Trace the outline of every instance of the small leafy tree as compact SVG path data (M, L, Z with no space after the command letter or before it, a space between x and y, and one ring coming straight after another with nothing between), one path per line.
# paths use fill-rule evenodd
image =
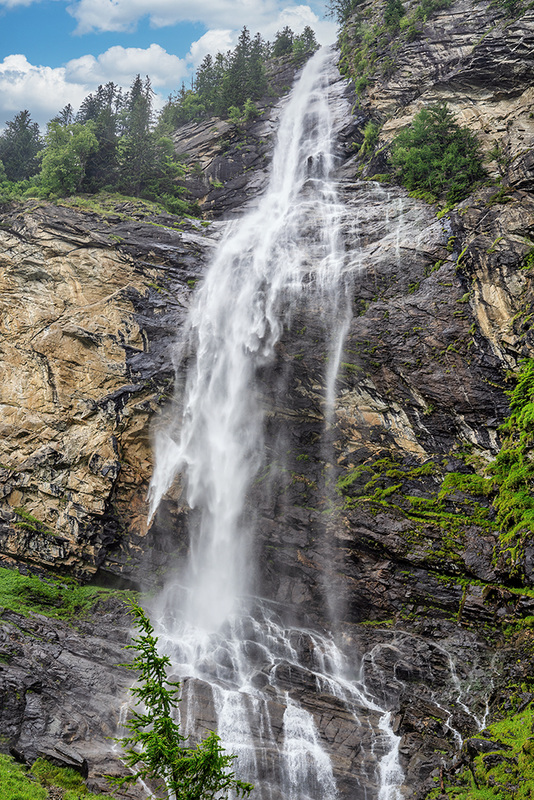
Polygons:
M132 771L132 775L110 779L116 786L134 782L138 779L152 779L159 782L158 790L165 788L172 800L225 800L231 791L242 797L248 797L253 788L251 784L238 780L230 768L236 756L226 754L220 743L220 739L213 731L199 744L193 747L186 746L187 738L181 735L179 726L174 719L174 712L179 701L179 683L167 680L166 668L170 665L169 657L159 655L154 629L145 613L138 603L131 601L130 606L139 635L126 647L135 651L135 658L128 668L138 672L139 684L130 690L136 699L136 705L143 705L144 711L134 711L127 725L130 735L120 739L125 749L125 763Z
M86 164L90 153L97 150L98 144L91 121L85 125L77 123L64 126L57 120L52 120L48 125L45 141L46 147L42 159L41 184L45 194L50 195L64 196L73 194L79 190L84 177Z

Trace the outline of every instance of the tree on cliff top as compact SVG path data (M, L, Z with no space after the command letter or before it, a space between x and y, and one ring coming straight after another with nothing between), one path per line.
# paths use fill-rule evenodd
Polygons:
M5 177L11 181L20 181L28 178L39 171L39 163L38 154L43 146L38 124L32 121L28 110L23 110L16 114L13 120L7 122L5 130L0 136L0 159L3 163L5 170Z
M46 193L61 196L72 194L79 190L85 175L85 168L89 154L97 149L98 143L92 124L83 125L79 123L71 124L64 126L57 120L52 120L48 125L47 133L45 138L46 148L42 159L41 186Z
M170 664L169 658L158 654L157 639L154 635L154 629L144 611L137 603L132 601L130 606L139 634L127 648L135 651L135 658L128 668L138 672L139 684L130 690L136 699L136 705L142 705L144 712L134 711L126 726L131 734L120 739L125 749L125 762L133 774L122 778L109 778L113 784L118 785L135 782L139 778L159 781L159 789L166 788L169 797L178 800L225 800L231 791L242 797L248 797L253 788L251 784L238 780L229 768L236 756L226 754L220 743L220 739L213 731L196 747L185 746L186 737L182 736L173 714L179 701L179 683L167 680L166 669Z

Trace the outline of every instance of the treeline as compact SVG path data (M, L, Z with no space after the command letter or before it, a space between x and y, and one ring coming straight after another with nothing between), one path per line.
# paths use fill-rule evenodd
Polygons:
M183 122L213 115L228 117L237 123L258 113L254 102L269 93L265 65L268 59L288 55L299 66L318 48L314 33L308 26L301 35L296 35L287 27L277 34L274 43L265 42L258 33L253 38L244 26L235 48L226 54L206 55L189 89L181 88L167 103L158 117L154 112L153 103L154 94L148 76L144 81L138 74L127 92L112 82L102 86L85 98L76 114L69 103L48 123L44 137L26 109L19 112L0 135L0 200L22 197L62 197L80 193L94 193L105 190L157 201L174 213L190 213L193 209L180 197L183 192L177 181L186 174L186 167L175 155L170 133Z
M298 67L318 48L314 31L308 26L298 36L287 26L277 33L273 43L263 40L259 33L252 37L245 26L242 30L236 47L226 54L218 53L215 58L207 54L199 67L192 87L188 90L183 83L180 91L171 96L161 114L160 123L171 129L187 122L213 115L232 118L237 121L240 115L247 120L257 112L254 102L269 93L265 65L271 59L289 55Z
M158 201L173 213L190 213L190 206L179 196L183 191L176 180L185 174L185 168L175 156L172 140L158 131L153 108L153 92L148 77L143 81L138 74L127 92L110 82L85 98L76 115L70 103L48 123L45 135L41 137L38 125L32 121L28 110L21 111L9 122L0 138L0 200L21 197L62 197L80 193L94 193L104 190Z

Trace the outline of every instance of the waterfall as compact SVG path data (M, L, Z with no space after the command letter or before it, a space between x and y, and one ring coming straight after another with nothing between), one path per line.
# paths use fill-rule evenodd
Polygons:
M283 607L254 596L256 574L253 559L254 516L246 501L254 480L267 461L264 430L265 404L257 375L273 361L281 336L302 303L307 303L321 319L327 337L323 417L328 421L332 414L336 378L349 318L351 269L340 242L340 223L346 211L339 202L332 176L334 166L333 143L349 112L331 52L322 50L308 62L282 113L269 184L257 207L228 227L192 306L186 335L177 349L178 372L188 374L176 395L173 422L156 436L156 466L150 489L151 517L179 474L191 513L190 552L187 567L163 595L158 634L184 687L180 711L183 730L195 736L215 726L227 751L237 754L236 774L256 784L255 797L264 800L333 800L340 795L397 800L402 776L398 761L398 739L391 730L388 712L373 699L331 636L304 625L290 625ZM334 774L342 775L343 789Z

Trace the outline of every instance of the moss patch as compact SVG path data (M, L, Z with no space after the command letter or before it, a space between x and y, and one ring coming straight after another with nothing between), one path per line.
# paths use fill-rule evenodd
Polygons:
M55 788L62 790L63 800L77 800L88 797L98 800L113 800L112 795L95 795L90 792L80 775L73 770L59 768L42 759L38 759L29 771L23 766L15 762L11 757L0 754L0 795L3 800L47 800L50 796L48 789Z
M117 594L125 595L128 593L92 586L82 586L71 579L59 579L47 576L46 579L31 575L23 575L15 570L0 568L0 607L27 616L37 613L50 617L69 620L82 616L90 611L98 600L102 600Z
M534 792L534 705L531 701L525 706L520 699L526 695L517 687L518 691L512 693L510 700L511 710L499 713L501 718L492 723L476 737L485 740L487 750L474 757L468 755L475 750L464 748L465 758L469 763L454 774L445 777L443 789L434 789L427 796L428 800L433 800L444 797L457 798L457 800L530 800Z

